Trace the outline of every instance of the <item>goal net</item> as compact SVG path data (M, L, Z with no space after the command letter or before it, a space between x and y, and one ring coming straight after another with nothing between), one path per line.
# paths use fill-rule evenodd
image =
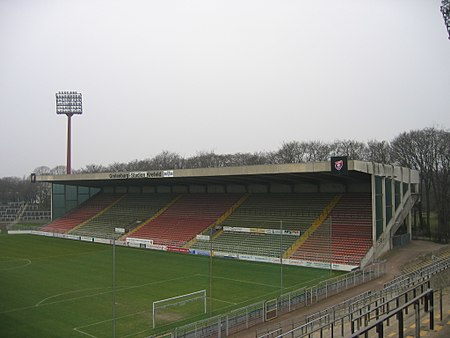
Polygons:
M207 302L206 289L198 291L152 302L152 314L153 328L159 326L186 319L198 315L207 313Z

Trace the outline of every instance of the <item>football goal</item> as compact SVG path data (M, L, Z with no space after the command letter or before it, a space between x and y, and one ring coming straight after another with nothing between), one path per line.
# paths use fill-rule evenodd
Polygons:
M206 314L207 310L207 302L206 289L160 300L153 302L152 309L152 320L153 328L163 325L182 320L201 314Z

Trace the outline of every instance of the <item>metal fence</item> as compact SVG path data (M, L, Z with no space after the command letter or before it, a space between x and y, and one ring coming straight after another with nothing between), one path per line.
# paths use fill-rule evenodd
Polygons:
M397 288L406 285L408 285L413 282L421 279L430 277L445 270L447 270L450 266L450 256L449 258L439 259L434 260L431 264L415 271L411 272L407 274L401 275L389 281L384 284L384 289Z
M308 288L304 288L283 294L275 300L270 300L272 305L276 310L277 316L320 301L354 286L362 284L371 280L377 278L385 273L385 262L378 262L362 270L356 270L345 275L336 277L320 283L315 286ZM257 303L219 315L176 328L173 332L173 337L180 338L224 337L248 328L265 321L267 312L274 310L267 307L268 301L262 301Z
M328 309L322 313L320 317L307 321L301 325L276 335L272 335L258 336L258 338L300 338L318 336L323 337L327 334L332 337L344 337L354 333L356 331L361 329L374 318L378 318L384 315L400 305L407 302L417 294L429 288L431 282L427 281L416 285L413 285L406 289L387 292L384 290L368 295L365 299L361 299L338 310L334 309Z
M331 336L339 336L339 333L333 334L333 332L336 327L341 330L340 334L341 338L360 329L364 330L364 326L361 321L362 315L371 311L376 311L376 317L377 317L385 314L388 326L392 311L396 313L397 309L401 304L406 303L417 294L424 291L431 286L432 278L442 275L443 272L448 272L450 267L450 258L437 258L427 266L417 270L408 274L402 275L384 284L384 288L379 291L362 294L329 308L299 319L295 325L284 322L265 330L266 332L257 332L257 338L304 337L310 337L317 333L322 337L325 331L331 332ZM446 285L448 285L448 274L443 277L447 281ZM381 322L377 324L379 328L385 325Z

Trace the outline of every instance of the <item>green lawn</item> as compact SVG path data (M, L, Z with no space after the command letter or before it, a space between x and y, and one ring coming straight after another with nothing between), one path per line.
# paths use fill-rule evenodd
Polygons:
M112 337L112 246L28 235L0 235L0 337ZM186 255L155 251L116 247L116 261L115 324L117 337L144 337L156 332L152 328L152 302L158 300L206 289L208 297L208 315L220 313L280 295L282 274L283 292L314 284L331 277L330 271L287 266L259 263ZM204 317L191 313L188 321ZM175 325L186 323L181 316ZM169 325L158 329L167 331Z

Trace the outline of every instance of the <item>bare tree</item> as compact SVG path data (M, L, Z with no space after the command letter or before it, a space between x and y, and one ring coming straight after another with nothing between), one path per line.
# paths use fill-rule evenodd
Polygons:
M0 180L0 201L4 203L9 202L18 201L19 199L19 194L20 186L19 188L20 183L20 179L16 177L5 177Z
M36 203L42 205L43 209L49 209L51 204L51 184L47 182L38 182L36 183L30 184L34 190L34 198ZM34 172L37 175L42 175L49 174L51 168L44 166L40 166L35 169ZM28 179L26 180L29 182L32 180Z
M331 144L330 155L333 156L348 156L352 160L363 160L367 157L366 152L367 154L367 149L365 144L361 142L352 140L337 140Z
M166 169L178 169L183 168L184 164L184 159L177 153L172 152L165 150L164 150L149 161L151 169L155 170L157 169L161 170Z
M125 170L123 171L143 171L151 169L157 169L155 168L151 168L151 161L149 160L135 160L128 162L125 166Z
M265 165L266 164L277 164L278 162L278 155L276 151L273 151L265 153L266 161Z
M433 190L438 216L438 232L439 230L441 240L448 242L450 233L450 132L442 130L434 130L433 136L434 136L435 153L433 165L434 166L432 180Z
M107 171L116 172L121 172L126 171L126 165L125 163L115 162L112 164L111 164L107 167Z
M237 153L233 155L229 155L232 157L232 162L234 166L251 165L257 165L268 164L269 162L268 156L267 153L263 152L257 152L253 153Z
M298 141L292 141L288 142L283 142L281 148L277 151L276 156L278 160L278 163L299 163L303 162L303 151L301 145Z
M438 150L436 140L437 129L433 128L426 128L421 130L415 130L408 132L403 132L393 140L391 144L392 150L392 159L400 165L415 169L420 171L420 180L422 194L425 198L426 208L426 224L421 218L421 226L429 235L430 231L431 195L431 191L435 169L436 158ZM419 215L421 216L421 209ZM418 205L421 208L421 204Z
M90 164L89 164L85 166L87 167L74 171L77 173L99 173L108 171L108 168L103 166L104 165Z
M304 162L313 162L326 161L330 159L331 148L329 144L323 143L319 141L312 141L308 142L303 142L302 145L304 156Z
M390 144L386 141L369 140L367 144L367 156L366 160L372 162L374 162L386 164L390 164L391 162L391 148Z
M204 168L221 167L223 162L221 158L212 151L200 151L195 155L187 159L186 160L186 167L189 168Z
M51 171L49 167L45 166L40 166L36 168L35 168L33 172L37 175L43 175L50 174Z
M66 173L66 166L64 165L59 165L50 170L50 174L55 175L65 175Z

